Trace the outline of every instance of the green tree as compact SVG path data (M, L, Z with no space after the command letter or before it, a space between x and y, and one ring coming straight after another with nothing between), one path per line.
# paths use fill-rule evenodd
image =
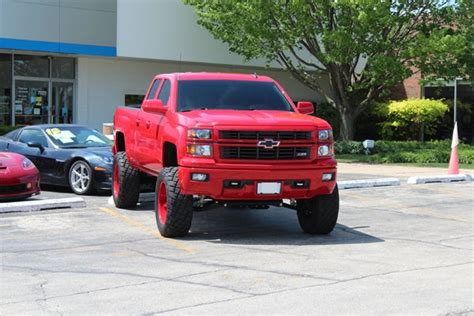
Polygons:
M411 75L415 66L423 66L438 60L433 55L431 60L420 58L420 54L427 54L422 48L434 35L437 40L446 36L442 31L452 28L452 22L459 11L449 0L296 0L182 0L193 6L198 16L198 22L217 38L227 43L231 51L243 55L246 59L265 58L268 62L277 61L302 83L326 97L341 115L341 126L340 135L341 139L352 139L355 131L355 121L371 102ZM328 74L331 92L324 91L320 85L322 72ZM449 40L449 47L457 47L466 43L461 37L454 37Z

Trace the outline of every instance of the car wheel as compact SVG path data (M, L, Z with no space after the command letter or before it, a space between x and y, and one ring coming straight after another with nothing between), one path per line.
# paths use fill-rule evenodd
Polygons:
M193 197L190 195L185 195L181 193L178 177L178 167L167 167L162 169L158 177L156 184L155 212L157 225L161 235L165 237L176 237L183 236L187 234L191 226L193 214Z
M112 179L112 192L115 205L119 208L134 208L138 202L140 190L140 172L129 164L129 162L125 152L119 152L114 156Z
M93 185L92 170L89 164L82 160L78 160L72 164L69 170L69 184L72 191L77 194L82 195L91 193L93 190Z
M337 184L331 195L321 195L308 200L297 200L297 213L300 226L305 233L314 234L329 234L334 228L337 222L339 207L339 201L338 189Z

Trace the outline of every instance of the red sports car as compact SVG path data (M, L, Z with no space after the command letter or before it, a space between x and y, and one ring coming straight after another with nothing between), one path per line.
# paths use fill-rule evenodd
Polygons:
M35 165L27 158L19 154L8 152L0 152L0 201L9 200L17 200L26 198L40 193L39 180L39 172Z

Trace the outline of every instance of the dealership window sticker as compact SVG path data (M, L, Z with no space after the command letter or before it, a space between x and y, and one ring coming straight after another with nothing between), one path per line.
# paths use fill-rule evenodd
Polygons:
M51 136L62 143L65 144L73 143L74 142L73 138L76 138L76 134L75 136L71 131L67 130L61 130L58 128L51 128L53 129L48 129L46 130L47 134Z

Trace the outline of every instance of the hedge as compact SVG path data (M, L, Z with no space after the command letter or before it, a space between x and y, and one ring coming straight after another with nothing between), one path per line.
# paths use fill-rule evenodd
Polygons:
M4 125L0 125L0 136L1 136L8 133L9 132L14 130L18 128L19 127Z
M381 163L445 163L449 162L451 147L451 140L445 140L443 141L433 141L427 142L409 141L405 142L397 141L376 141L375 146L368 158L368 162ZM335 145L336 159L338 154L364 154L364 150L362 142L352 141L337 141ZM459 159L460 163L469 164L474 164L474 146L463 144L458 145L459 155Z

